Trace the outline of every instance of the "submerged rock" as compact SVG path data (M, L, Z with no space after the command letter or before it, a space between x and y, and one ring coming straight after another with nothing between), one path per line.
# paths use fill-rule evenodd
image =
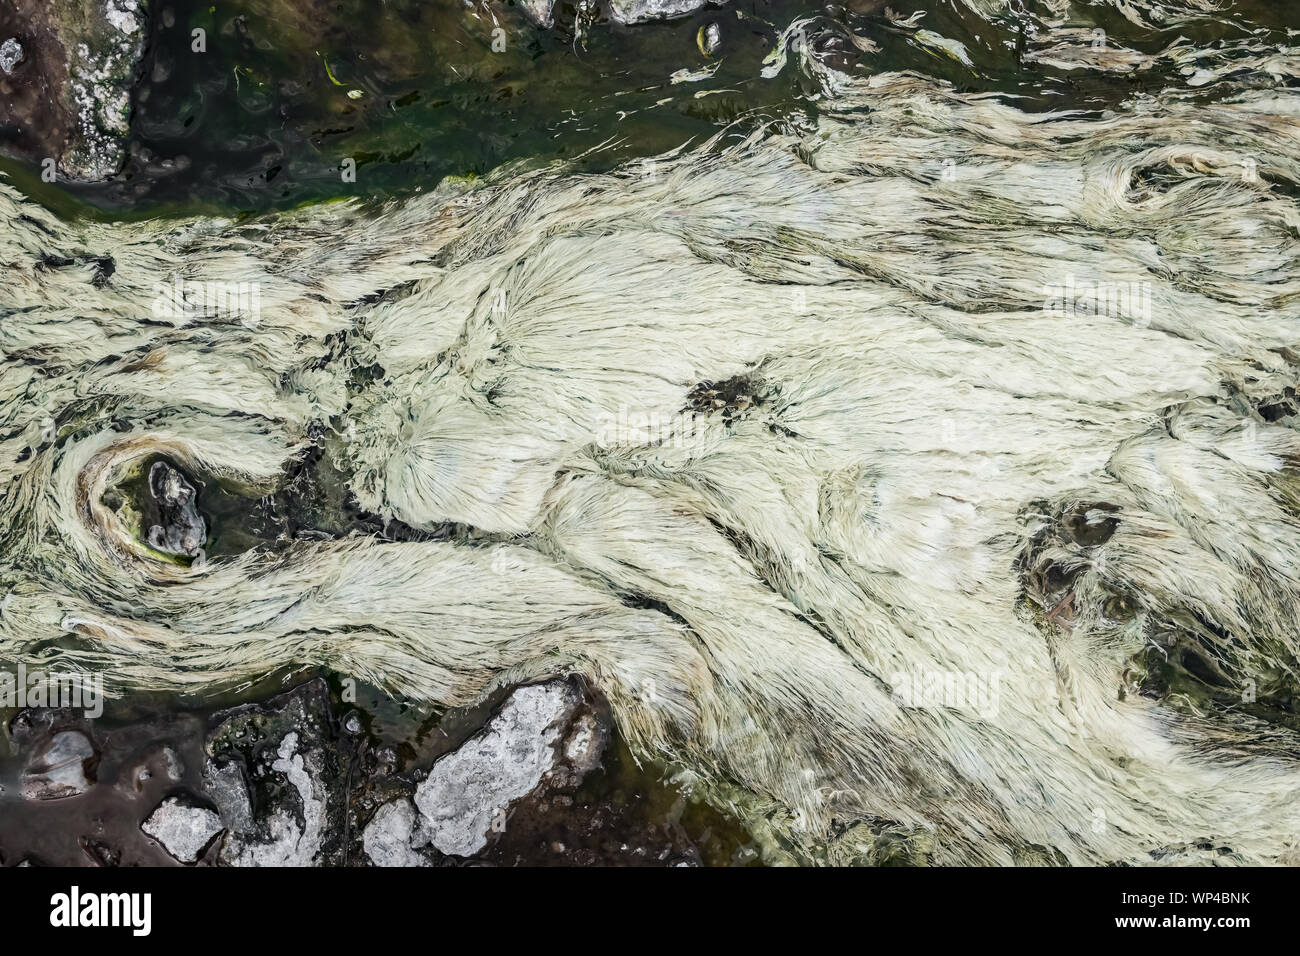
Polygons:
M157 840L170 855L182 863L193 863L223 828L221 818L210 809L185 803L175 797L170 797L162 802L141 826L142 831Z
M521 0L520 6L526 18L537 27L548 28L554 25L554 0Z
M574 742L571 746L578 767L589 769L594 763L592 752L601 736L593 725L575 720L584 699L574 686L566 681L555 681L518 688L483 730L458 749L438 760L415 792L415 802L434 848L447 855L470 856L487 846L490 831L504 829L505 814L511 804L536 790L544 777L559 770L570 748L560 746L572 729Z
M206 524L197 509L195 489L177 469L162 461L158 461L150 468L149 487L159 511L160 523L152 526L148 533L148 544L157 550L170 554L189 557L197 556L206 540Z
M92 779L87 770L95 758L95 749L88 737L79 731L64 731L54 734L47 746L41 749L24 773L22 780L22 793L26 799L43 800L57 799L83 793L91 787Z
M617 23L631 24L672 19L691 14L710 5L722 3L726 0L609 0L608 7L610 18Z
M606 11L610 20L622 24L633 24L678 18L691 14L712 4L722 4L727 0L608 0ZM520 7L526 19L536 27L549 28L555 24L555 0L521 0ZM596 3L578 2L579 13L594 14Z
M713 56L721 45L721 28L718 22L713 21L700 28L697 34L697 46L705 56Z
M155 781L166 785L180 783L185 775L184 763L175 750L168 746L159 745L150 748L147 752L138 755L135 760L119 769L117 786L125 794L137 796L144 793Z
M0 71L10 75L22 61L25 54L22 46L16 38L9 38L0 45Z

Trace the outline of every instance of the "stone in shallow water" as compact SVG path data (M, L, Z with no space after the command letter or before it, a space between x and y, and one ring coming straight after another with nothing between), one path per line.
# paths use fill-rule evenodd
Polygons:
M376 867L406 867L427 865L427 860L412 847L418 841L416 834L418 821L416 809L409 799L401 798L380 806L363 832L363 847L367 856Z
M536 26L549 28L554 24L553 12L554 0L522 0L521 7L526 18Z
M20 42L15 38L8 38L0 46L0 70L7 74L11 74L24 58L24 51Z
M721 4L726 0L609 0L607 7L610 19L620 24L631 24L672 19L688 15L711 4ZM555 0L521 0L520 7L525 17L536 27L549 28L554 25ZM588 5L588 9L594 10L595 3Z
M77 795L89 789L91 782L86 772L86 762L95 756L94 746L84 733L76 731L63 731L54 735L48 744L27 767L22 780L22 794L27 799L49 800Z
M210 760L203 774L203 790L216 805L224 824L234 833L243 834L253 829L253 817L247 782L239 764L233 761L220 765Z
M579 717L571 730L564 749L566 759L572 763L576 772L581 776L599 767L601 758L606 744L607 732L595 715L588 713Z
M670 19L688 15L706 7L713 3L721 3L725 0L609 0L609 13L612 20L624 24L631 24Z
M184 863L191 863L197 860L202 851L223 828L220 817L212 811L202 807L187 805L174 796L163 801L140 827L144 832L155 839L177 860Z
M148 544L157 550L170 554L193 557L198 554L206 539L206 524L197 509L195 489L178 470L159 460L150 468L149 487L160 511L161 523L151 527L148 533Z
M325 834L326 820L326 803L319 768L314 761L310 763L299 750L299 740L296 732L290 732L281 741L276 758L269 769L287 782L290 803L273 807L261 822L266 838L260 841L232 841L229 849L223 848L222 862L234 866L308 866L317 864Z
M485 847L495 818L518 799L532 792L560 760L559 745L565 729L581 702L581 697L567 682L555 681L544 684L525 686L515 691L481 732L434 764L427 778L416 789L415 800L434 848L447 855L470 856Z
M181 782L185 774L184 762L176 751L168 745L150 747L146 752L135 755L134 761L123 765L118 774L117 787L120 792L133 796L141 795L156 779L173 784ZM116 742L116 737L110 739Z
M344 776L331 728L328 693L322 680L314 679L264 703L237 707L213 717L215 725L204 744L210 758L205 769L205 786L233 829L221 847L220 863L232 866L303 866L341 863L343 838Z
M708 56L715 54L721 45L721 27L716 21L707 24L698 31L697 38L697 44L702 53Z

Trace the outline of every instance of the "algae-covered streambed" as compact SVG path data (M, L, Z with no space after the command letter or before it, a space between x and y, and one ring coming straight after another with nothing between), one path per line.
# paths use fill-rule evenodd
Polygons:
M1300 208L1300 10L1257 0L769 2L545 4L394 0L85 1L68 21L61 3L2 11L0 209L0 658L8 672L69 672L104 686L103 714L45 698L0 710L0 861L59 864L388 865L1112 864L1294 862L1300 549ZM118 170L91 178L86 156Z

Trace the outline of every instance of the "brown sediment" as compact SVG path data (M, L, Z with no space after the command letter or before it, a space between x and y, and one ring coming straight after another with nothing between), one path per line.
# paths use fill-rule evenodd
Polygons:
M76 128L75 117L68 104L69 60L54 23L52 6L40 0L12 0L0 7L0 43L12 37L22 45L24 55L11 74L0 73L0 140L7 152L38 163L43 159L61 157L70 149Z
M0 14L0 42L13 39L23 47L23 56L10 73L0 73L0 146L16 157L41 164L44 175L53 160L60 180L101 181L115 174L125 158L131 90L136 80L148 26L141 0L12 0Z

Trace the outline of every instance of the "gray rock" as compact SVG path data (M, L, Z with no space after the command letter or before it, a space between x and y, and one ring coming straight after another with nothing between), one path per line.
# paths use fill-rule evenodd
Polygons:
M726 0L608 0L609 17L614 21L623 24L631 24L672 19L688 15L713 4L720 4Z
M578 774L583 775L599 767L608 736L607 730L593 713L584 713L575 720L564 746L564 756Z
M309 765L298 750L298 735L292 731L281 740L277 759L271 764L271 771L283 776L296 795L296 807L277 806L261 821L266 838L258 840L231 839L222 849L222 862L232 866L310 866L315 864L322 847L326 821L326 804L322 786L313 778L318 769L315 765Z
M193 557L198 554L206 540L206 524L197 509L195 489L178 470L159 460L151 467L149 475L149 488L159 510L161 522L151 527L148 534L148 544L157 550L170 554Z
M253 829L253 814L247 783L239 763L231 762L219 765L209 761L204 770L203 783L204 792L217 807L223 823L235 834L245 834Z
M168 779L174 782L180 781L184 775L185 770L184 763L176 752L171 747L164 747L162 752L164 771Z
M417 833L418 818L416 810L410 800L402 798L383 805L375 813L363 832L363 847L367 856L376 867L407 867L427 865L427 860L412 847L418 842Z
M9 38L0 45L0 71L10 75L18 65L23 61L25 53L21 43L15 38Z
M187 805L173 796L162 802L140 827L144 832L158 841L169 854L182 863L191 863L197 860L201 852L223 828L221 818L211 810L202 807Z
M704 54L710 56L716 53L721 44L721 25L715 21L709 23L702 27L698 33L697 45Z
M543 28L549 28L554 24L553 14L554 0L521 0L521 8L526 18L535 26Z
M470 856L485 847L494 822L515 801L531 793L561 761L560 743L565 728L582 699L567 682L554 681L518 688L483 729L460 748L438 760L416 790L415 801L433 846L445 855Z
M86 772L87 762L95 757L94 747L85 734L77 731L65 731L56 734L28 766L23 776L21 787L23 796L28 799L50 800L77 795L89 789L91 782Z
M333 865L342 862L344 837L345 777L333 732L327 689L318 678L263 704L241 706L214 718L216 724L205 745L210 758L205 785L232 827L221 847L220 863L233 866L288 866ZM222 768L237 765L238 778ZM239 795L246 784L248 803Z

